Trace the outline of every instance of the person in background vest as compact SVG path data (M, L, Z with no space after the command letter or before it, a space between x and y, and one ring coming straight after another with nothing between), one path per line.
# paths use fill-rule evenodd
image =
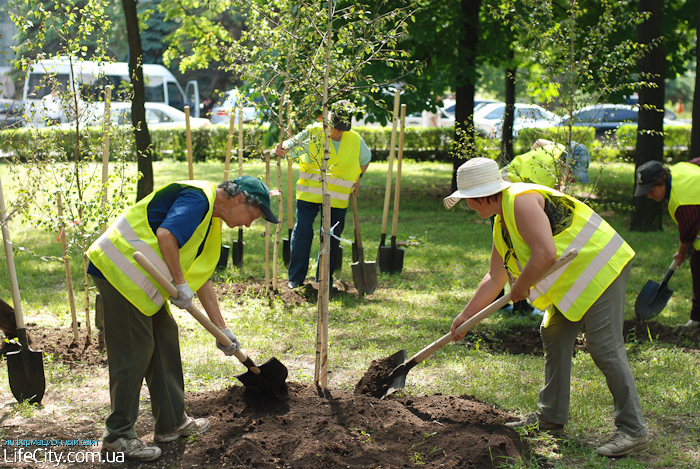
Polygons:
M679 265L683 263L690 253L690 266L693 284L693 292L692 305L688 322L675 326L690 331L694 331L700 329L700 240L698 236L700 225L700 158L696 158L690 161L678 163L669 169L665 167L658 161L650 161L638 167L636 174L636 183L635 196L645 196L658 202L668 200L668 209L671 216L678 227L679 235L679 246L677 251L673 256Z
M87 251L90 262L88 270L103 300L104 328L110 379L111 410L102 439L102 451L106 453L123 453L126 460L153 461L162 455L159 446L149 446L138 439L134 426L138 416L139 396L144 377L149 387L154 424L154 442L164 443L209 430L210 424L206 418L193 419L185 414L184 384L177 325L170 312L167 296L133 259L134 250L140 251L167 276L171 276L179 296L169 301L183 310L191 306L195 291L209 318L233 343L226 347L217 341L217 347L227 355L233 355L240 347L239 341L226 325L210 278L219 260L221 220L231 227L248 225L261 216L271 223L279 223L271 211L269 189L261 180L248 175L218 184L201 181L183 181L166 185L135 204L113 223Z
M529 152L514 157L512 161L501 169L502 176L505 181L516 182L524 182L538 184L559 190L566 184L574 182L589 183L588 169L590 162L590 153L584 145L572 140L569 148L574 150L567 151L566 146L544 139L538 139L533 144ZM529 305L526 300L502 307L503 311L521 315L540 314L539 310Z
M324 135L322 123L311 125L300 133L276 147L276 155L283 156L288 154L293 158L299 158L300 174L296 187L297 197L296 222L291 235L290 246L290 260L288 268L288 286L293 289L302 285L307 277L311 247L314 236L313 226L316 216L322 209L322 190L320 172L324 150ZM358 192L361 178L371 162L371 152L366 143L358 133L351 129L351 105L347 100L336 102L329 119L333 126L330 135L330 159L327 164L327 189L331 196L331 228L334 235L330 240L330 261L331 281L339 255L339 241L335 236L340 237L344 228L346 212L352 190ZM318 281L319 269L317 268L316 281Z
M623 334L625 292L634 251L604 220L584 203L546 186L524 183L512 183L502 179L496 162L487 158L473 158L459 167L457 174L457 190L443 200L448 210L462 198L482 219L496 215L490 267L464 310L454 319L451 331L457 341L465 335L455 333L458 326L493 302L509 277L514 280L511 289L513 302L529 298L537 308L547 309L540 330L545 352L545 381L537 403L539 410L507 426L518 427L537 424L540 430L561 433L568 421L572 354L578 333L584 325L586 330L587 348L597 366L604 374L614 402L614 420L617 430L612 438L596 450L599 455L615 457L649 448L651 442L642 415L641 406L627 358ZM578 255L572 262L533 287L559 257L572 249L578 250Z
M568 150L566 146L544 139L538 139L532 146L529 152L516 156L509 164L502 169L502 175L504 180L512 182L525 182L539 184L559 190L563 185L573 182L588 183L589 179L588 170L590 162L590 154L585 145L572 140Z

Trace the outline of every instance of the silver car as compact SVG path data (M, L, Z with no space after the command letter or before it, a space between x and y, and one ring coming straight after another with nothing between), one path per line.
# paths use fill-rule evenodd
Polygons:
M211 109L211 124L228 124L230 119L230 113L233 111L235 115L234 118L236 124L238 117L238 106L239 100L242 95L238 89L231 89L223 94ZM243 122L250 122L256 119L257 115L257 110L255 106L255 100L248 97L244 97L243 104Z

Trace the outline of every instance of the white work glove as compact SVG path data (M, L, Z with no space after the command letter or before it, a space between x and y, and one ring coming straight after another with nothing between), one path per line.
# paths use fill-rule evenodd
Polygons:
M174 305L182 309L186 309L192 306L192 301L194 296L193 292L187 283L180 285L175 284L178 294L178 298L171 297L170 300Z
M241 345L236 336L232 332L228 327L220 331L233 342L227 346L222 345L217 339L216 343L217 347L226 355L229 356L233 355L236 351L240 350Z

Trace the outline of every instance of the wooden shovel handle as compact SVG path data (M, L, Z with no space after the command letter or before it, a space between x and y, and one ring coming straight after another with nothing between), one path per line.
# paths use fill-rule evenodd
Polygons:
M398 217L401 181L401 172L403 152L405 128L406 104L401 104L400 130L397 165L397 170L395 191L392 228L392 239L395 239L397 232Z
M393 115L392 116L392 129L389 154L388 159L388 163L387 180L386 184L384 205L382 221L381 234L386 235L388 216L388 212L391 196L392 174L393 163L396 143L396 136L398 117L400 110L400 90L396 90L395 94Z
M7 215L2 187L2 182L0 179L0 222L7 265L8 275L10 283L16 322L18 331L25 328L21 304L21 300L14 260L14 255L12 249L12 244L7 223L10 219L5 219Z
M356 195L354 189L351 193L352 204L353 218L354 227L355 235L355 242L358 252L361 252L362 248L362 243L360 229L359 218L357 206L357 200Z
M157 281L160 286L172 297L177 298L178 294L176 287L170 282L160 270L151 263L145 255L138 251L134 251L133 257L142 268ZM231 345L232 341L205 315L193 305L186 309L193 317L213 335L219 342L225 346ZM243 352L239 350L234 353L241 363L245 363L250 358ZM258 375L261 371L256 367L248 368Z
M510 301L511 292L498 299L477 313L459 326L455 331L459 334L465 333L479 322L486 318ZM452 341L454 337L450 331L448 333L419 352L408 360L418 364L427 358L448 343ZM548 270L536 283L552 274L573 260L578 254L577 250L574 249L564 254L558 259L554 263Z

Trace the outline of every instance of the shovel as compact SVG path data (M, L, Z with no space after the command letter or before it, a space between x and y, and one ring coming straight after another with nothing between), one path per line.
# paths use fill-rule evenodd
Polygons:
M403 151L405 124L406 105L402 103L401 107L400 130L398 155L397 162L397 171L393 214L391 246L380 246L378 253L378 261L379 267L382 272L393 274L394 273L401 273L403 268L404 250L397 247L396 242L401 181L401 171Z
M231 247L232 261L233 265L239 268L243 268L243 255L244 251L243 228L239 226L238 233L238 239L232 241L232 249ZM239 168L238 175L239 177L243 175L243 131L242 124L243 118L242 103L239 104L238 115L238 160Z
M262 389L278 388L284 386L288 373L287 368L274 357L258 366L242 351L238 350L234 354L242 364L248 368L247 372L235 375L245 386ZM177 298L177 290L161 271L157 268L139 251L135 251L133 257L142 268L157 281L164 290L171 296ZM227 346L232 343L230 339L198 309L193 305L186 310L223 345Z
M392 129L388 162L387 179L386 183L384 204L382 222L381 235L379 247L385 246L388 216L388 210L391 196L392 172L396 142L396 134L400 108L400 90L396 90L395 94L393 115L392 116ZM352 260L356 261L355 256Z
M352 204L355 235L354 251L357 255L357 262L351 263L354 285L360 293L368 294L372 294L375 290L377 286L377 279L376 266L375 262L365 262L363 252L356 196L354 189L352 195Z
M17 335L21 346L20 350L6 353L9 384L13 395L18 402L28 401L33 404L41 402L45 391L45 378L42 351L31 350L29 346L21 306L21 301L14 261L12 245L6 220L2 220L6 213L1 180L0 183L0 221L4 243L5 252L13 302L17 329Z
M658 283L648 280L646 284L638 296L635 303L635 313L640 321L648 320L656 316L663 310L674 291L667 286L669 280L678 267L678 262L674 259L672 263L664 276L662 282Z
M385 397L391 394L397 390L405 387L406 376L409 371L448 343L454 340L453 333L449 332L422 350L406 361L405 358L407 354L405 350L401 350L386 359L387 361L392 360L396 363L402 357L404 361L394 368L388 378L382 380L386 385L386 392L381 397ZM459 334L466 333L475 325L509 302L511 294L509 293L501 297L460 325L455 331ZM579 254L577 250L574 249L562 255L548 270L542 277L541 280L556 272L574 259ZM376 387L383 388L383 385Z

